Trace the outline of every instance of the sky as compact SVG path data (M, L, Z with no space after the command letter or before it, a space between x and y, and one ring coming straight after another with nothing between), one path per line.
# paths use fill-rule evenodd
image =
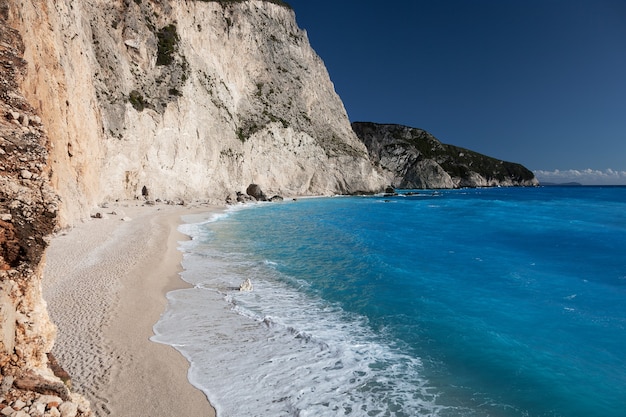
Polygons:
M575 181L585 184L626 184L626 0L404 0L386 2L379 0L286 0L295 10L298 25L307 31L309 41L326 66L351 120L401 124L426 130L443 142L466 148L504 160L520 163L534 171L540 181L560 182Z

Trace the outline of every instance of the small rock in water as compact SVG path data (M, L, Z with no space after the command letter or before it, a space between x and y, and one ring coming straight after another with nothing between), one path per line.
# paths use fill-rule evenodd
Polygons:
M242 291L251 291L253 290L253 286L251 281L248 277L240 286L239 290Z

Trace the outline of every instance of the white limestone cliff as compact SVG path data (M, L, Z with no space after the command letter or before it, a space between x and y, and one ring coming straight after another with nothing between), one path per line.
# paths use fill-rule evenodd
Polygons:
M52 182L64 201L61 210L61 224L68 224L84 216L93 205L109 200L139 197L144 185L152 198L171 200L207 199L222 202L228 194L244 189L250 183L260 184L268 193L290 195L328 194L381 191L384 178L372 167L365 148L352 131L343 105L335 90L323 63L310 46L305 32L297 27L292 9L260 0L227 3L196 1L139 1L11 0L11 22L22 34L26 48L24 57L29 66L24 86L25 94L41 114L53 147L51 151Z

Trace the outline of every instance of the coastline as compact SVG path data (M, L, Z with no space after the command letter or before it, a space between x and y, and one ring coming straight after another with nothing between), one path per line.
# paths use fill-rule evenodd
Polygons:
M63 367L70 373L75 391L87 397L96 416L164 416L177 415L215 417L215 411L204 394L187 380L189 362L173 347L151 341L154 325L165 310L167 291L189 287L180 277L182 254L177 248L177 242L188 238L176 230L184 215L217 212L221 206L198 205L190 207L159 205L145 207L134 201L117 204L101 211L102 218L92 218L67 231L58 233L52 240L48 249L43 288L50 315L58 330L53 352Z

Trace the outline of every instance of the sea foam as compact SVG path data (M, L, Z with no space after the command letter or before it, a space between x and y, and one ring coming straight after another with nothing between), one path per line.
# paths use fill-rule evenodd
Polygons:
M155 341L172 344L191 361L190 379L205 392L221 416L242 416L290 415L297 416L377 415L401 416L436 415L441 408L436 403L436 394L422 377L420 360L403 353L400 346L372 333L365 318L343 312L340 307L308 296L272 278L277 274L274 261L253 262L234 258L232 253L209 252L205 247L199 255L197 243L185 245L196 254L185 253L185 278L196 284L195 288L175 291L168 294L169 308L155 328ZM234 289L244 277L251 277L255 290L247 294ZM193 233L194 226L186 226L186 231Z

